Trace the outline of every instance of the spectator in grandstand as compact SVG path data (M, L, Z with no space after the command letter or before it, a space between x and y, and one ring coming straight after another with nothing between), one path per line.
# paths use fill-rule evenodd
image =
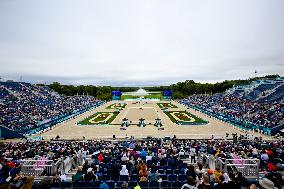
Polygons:
M34 129L42 129L46 125L51 124L57 120L59 116L60 118L70 115L74 112L81 111L86 108L93 106L101 102L90 96L62 96L47 87L28 84L27 83L7 82L0 82L0 124L5 126L13 130L21 131L29 133ZM6 91L5 95L1 95L2 94L1 89ZM7 92L8 89L11 92Z
M152 168L149 174L148 178L149 182L158 182L159 178L159 175L158 170L153 169L155 168Z
M121 189L128 189L128 183L127 182L123 182L121 186Z
M120 172L120 176L129 176L129 173L126 167L126 165L122 165L122 168Z
M86 160L84 167L79 167L76 174L80 181L81 175L86 174L85 180L97 180L98 174L102 179L105 174L116 182L119 181L120 172L128 172L126 175L131 177L136 174L135 181L143 180L144 181L151 180L156 181L158 175L157 170L162 169L162 173L168 171L168 163L171 164L172 169L170 174L175 174L175 170L179 174L184 175L185 165L179 157L179 151L183 149L189 155L191 146L196 146L197 152L197 159L200 160L200 151L206 155L215 159L219 158L225 162L225 159L233 159L235 154L241 154L237 157L249 159L253 158L253 149L256 148L254 157L260 159L264 149L268 157L267 161L270 166L265 167L265 177L272 181L276 187L283 185L282 178L279 171L281 171L284 157L284 141L240 140L234 142L222 140L172 140L170 144L164 143L157 139L147 140L148 141L138 140L127 142L121 142L113 143L109 141L86 141L82 142L78 141L38 141L16 142L8 142L0 144L0 153L2 156L0 160L2 167L6 167L2 174L8 176L9 171L17 165L12 162L24 158L33 158L41 159L41 157L57 161L60 158L71 161L70 158L75 158L75 155L80 156L79 151L89 151L93 158L97 159L101 153L104 157L103 162L97 161L90 166ZM207 178L201 174L208 173L206 175L212 185L218 183L220 187L225 187L234 185L241 186L247 186L244 178L240 173L236 178L233 174L229 173L229 179L227 174L222 174L222 170L217 167L206 171L202 164L198 163L198 167L196 170L193 165L189 165L186 175L192 177L196 183L202 185L201 187L207 187ZM147 153L152 155L152 160L145 163L141 160L139 152L143 148ZM125 161L121 161L123 154L128 154L129 160ZM84 164L79 162L80 158L77 157L76 166ZM12 157L12 161L4 160ZM151 171L148 176L148 169ZM124 145L129 146L125 149ZM93 175L97 172L97 176Z
M110 189L106 182L102 182L100 185L100 188L98 189Z
M198 177L201 178L202 176L205 172L205 171L201 162L197 162L197 169L195 171Z
M213 189L213 186L210 184L208 175L207 174L203 174L203 178L202 176L203 180L203 182L200 182L202 183L198 185L198 189Z
M272 128L278 125L284 121L284 115L281 109L284 105L284 102L275 102L271 103L259 101L253 101L248 99L244 99L233 95L227 94L215 94L213 95L193 95L182 101L180 101L186 105L193 106L205 111L211 115L214 115L221 119L228 120L236 124L249 129L256 128L251 125L258 125L261 129L268 128Z
M192 146L190 149L191 163L196 163L196 156L195 158L196 154L196 149Z
M195 179L197 175L195 171L195 169L193 165L194 164L190 164L188 167L188 169L186 173L187 178L188 177L191 177Z
M221 172L220 167L217 166L214 172L214 177L216 182L220 183L221 182L221 178L219 178L223 176L222 170Z
M83 175L82 166L78 166L76 174L72 176L72 180L73 182L82 181L83 179Z
M182 186L181 189L197 189L195 181L195 180L196 179L191 176L189 176L187 180L187 183Z
M93 168L88 168L87 172L84 176L84 180L89 181L98 181L98 176L94 173Z
M147 166L144 164L142 164L139 172L140 181L147 181L148 173Z
M273 182L270 180L266 178L262 178L264 179L259 180L259 183L261 186L262 187L265 189L277 189L277 187L275 187Z
M39 184L39 188L44 189L50 189L51 187L52 182L52 178L48 177L44 177L40 182Z

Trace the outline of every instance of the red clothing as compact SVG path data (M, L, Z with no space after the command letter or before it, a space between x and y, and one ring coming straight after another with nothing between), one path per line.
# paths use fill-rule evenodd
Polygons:
M101 163L104 159L103 155L101 153L98 158L98 159Z

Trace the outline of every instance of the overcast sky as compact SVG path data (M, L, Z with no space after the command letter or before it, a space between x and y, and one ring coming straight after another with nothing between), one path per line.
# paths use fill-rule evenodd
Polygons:
M38 83L58 81L62 83L69 84L152 85L168 84L189 79L201 82L214 82L229 79L242 79L255 76L254 71L257 70L259 75L273 74L277 73L284 76L284 0L152 0L65 0L32 0L0 0L0 78L19 80L21 75L23 81Z

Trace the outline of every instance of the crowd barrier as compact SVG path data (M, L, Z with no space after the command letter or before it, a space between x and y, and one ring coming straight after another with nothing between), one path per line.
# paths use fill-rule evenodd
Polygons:
M229 172L240 172L247 178L259 178L259 170L260 160L258 159L226 159L224 160L220 158L214 157L213 155L203 154L199 152L198 155L198 160L203 163L204 168L215 170L217 166L218 167L224 172L228 173Z
M73 168L75 168L80 165L84 165L83 164L85 160L83 153L75 155L73 157L61 158L56 161L44 159L36 160L22 160L21 166L21 170L24 176L33 176L37 177L44 176L53 176L56 174L62 174L60 175L67 174Z
M50 176L54 175L57 172L56 167L57 167L53 160L22 160L21 170L23 175L28 176L36 176L34 177L42 176L47 175L45 176Z

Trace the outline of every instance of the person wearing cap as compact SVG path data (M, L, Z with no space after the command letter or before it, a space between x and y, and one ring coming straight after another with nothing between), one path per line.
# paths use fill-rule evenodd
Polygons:
M72 180L74 182L78 181L82 181L83 179L83 177L82 166L78 166L77 171L75 175L73 175Z
M94 174L93 169L94 168L88 168L87 172L88 173L84 175L84 180L89 181L94 181L98 180L97 176Z

